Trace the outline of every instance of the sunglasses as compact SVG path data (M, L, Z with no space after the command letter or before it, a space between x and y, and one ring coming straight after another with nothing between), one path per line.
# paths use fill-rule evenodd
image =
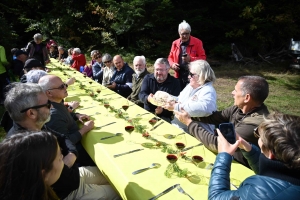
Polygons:
M190 71L188 75L192 77L193 79L193 75L194 76L198 74L194 74L192 73Z
M40 105L27 108L20 111L20 113L23 113L30 109L39 109L37 108L47 107L49 110L51 106L51 101L48 100L46 104L44 104Z
M59 89L60 90L64 89L66 87L67 89L68 85L64 83L63 84L56 88L47 89L50 90Z
M256 127L253 132L255 137L258 138L260 138L260 133L259 135L258 127Z
M112 60L108 61L103 62L106 64L106 63L110 63L111 61Z

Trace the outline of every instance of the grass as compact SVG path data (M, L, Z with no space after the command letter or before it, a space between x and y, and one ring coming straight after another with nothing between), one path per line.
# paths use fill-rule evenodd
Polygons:
M222 110L232 105L233 105L233 99L231 93L237 81L238 77L245 75L258 75L266 78L269 84L270 90L269 95L265 103L268 107L270 111L279 111L283 113L296 115L300 116L300 77L299 72L287 72L286 67L289 63L280 63L275 66L262 65L256 66L245 66L241 64L233 63L227 63L217 67L212 66L215 72L217 79L216 83L214 85L218 96L217 101L218 109ZM0 141L5 135L4 129L0 128ZM147 69L151 72L153 72L153 67L150 63ZM0 116L2 116L4 111L3 106L0 106ZM127 60L131 59L123 59L129 63L127 64L133 65Z

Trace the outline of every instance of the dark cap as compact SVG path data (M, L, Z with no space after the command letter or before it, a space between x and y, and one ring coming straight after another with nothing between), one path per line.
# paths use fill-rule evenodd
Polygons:
M22 50L18 50L15 52L15 56L18 57L20 55L25 54L23 55L28 55L27 52L26 52Z
M44 68L44 67L40 61L36 59L32 58L30 59L29 59L25 62L24 67L25 69L29 69L30 70L35 67L39 67Z

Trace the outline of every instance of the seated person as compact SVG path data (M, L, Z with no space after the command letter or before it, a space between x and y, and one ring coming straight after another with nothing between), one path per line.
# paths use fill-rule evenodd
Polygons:
M0 152L1 150L0 159L0 175L1 179L0 190L0 199L59 199L51 187L60 177L64 166L62 154L56 138L52 133L42 131L33 133L29 132L15 134L13 136L3 140L0 144ZM20 170L20 166L22 166L22 170Z
M92 64L93 78L94 80L101 84L102 83L103 75L103 68L102 57L100 53L96 53L95 55L94 53L94 57L95 61L93 65Z
M67 58L68 56L68 52L61 46L59 46L58 49L58 60L62 60Z
M43 90L45 92L53 107L50 109L51 115L51 120L47 124L50 128L69 137L72 142L76 145L79 155L78 161L81 165L86 166L95 165L94 163L85 150L81 144L81 139L83 135L87 133L94 128L94 121L90 119L88 115L77 113L73 113L68 112L68 110L64 105L63 99L68 96L67 85L58 77L54 75L47 75L40 78L39 83ZM79 128L76 122L78 120L83 123L82 128ZM88 120L84 123L83 120Z
M109 54L107 53L103 55L102 60L102 85L106 86L106 85L110 84L110 79L111 79L113 75L116 70L116 69L113 64L112 60L112 56ZM99 77L101 77L101 75L99 72Z
M161 106L156 106L152 104L154 95L157 91L162 91L166 92L171 95L176 96L178 96L180 92L180 85L179 81L169 74L170 66L168 60L164 58L159 58L155 61L154 66L154 72L155 73L146 75L144 78L139 95L139 99L144 103L144 109L145 109L150 112L154 113L158 116L167 121L170 122L173 114L173 112L167 110L162 108Z
M74 61L72 65L70 66L73 68L77 70L78 71L80 71L80 67L83 66L87 65L86 64L86 59L84 54L82 54L80 49L79 48L75 48L73 49L72 60Z
M69 48L71 49L68 49L68 57L60 60L63 64L70 65L71 66L72 65L74 61L72 59L73 48Z
M300 156L299 146L300 140L300 117L278 113L274 113L264 119L255 132L256 137L259 137L258 146L249 143L237 135L237 141L234 145L229 144L222 134L218 131L218 154L212 170L210 179L208 199L283 199L294 200L299 199L300 193L300 164L299 160ZM241 149L243 154L247 159L252 169L257 175L252 176L244 180L237 190L230 190L230 175L232 156L238 147Z
M29 83L38 83L40 78L48 74L45 71L41 70L30 70L26 75L28 84ZM76 101L71 101L73 102L64 102L64 105L68 108L69 112L73 112L76 108L78 108L80 104ZM74 84L75 80L74 76L73 78L68 79L66 82L67 85L69 86L73 84Z
M12 64L12 68L13 74L19 78L21 78L24 73L23 71L25 62L26 62L28 56L27 52L21 50L17 50L14 55L15 55L16 59L13 60Z
M97 50L93 50L91 53L92 60L91 60L90 64L85 66L84 69L84 71L82 73L89 77L92 77L94 80L93 76L94 78L93 73L93 68L92 66L97 62L97 58L99 62L99 56L101 59L101 53ZM101 64L101 61L100 62Z
M166 104L164 108L170 111L174 110L179 111L183 108L191 117L204 117L210 115L217 110L217 106L216 102L217 96L216 92L213 86L213 82L216 80L214 72L210 66L206 61L202 60L197 60L199 61L194 61L189 64L189 68L190 70L188 78L189 78L189 83L179 95L176 101L171 101ZM171 123L181 128L186 132L188 132L187 126L179 121L175 116ZM214 125L200 122L198 124L202 126L206 130L212 134L214 134Z
M41 70L45 71L45 68L39 60L32 58L27 60L26 61L24 65L24 70L23 68L24 73L22 77L20 78L20 82L22 83L26 83L27 81L27 79L26 74L31 70Z
M124 63L123 59L120 55L116 55L113 59L114 66L116 67L116 70L113 75L111 79L110 80L110 84L106 87L116 92L125 98L127 98L130 94L132 91L132 75L134 72L132 68L126 63Z
M76 163L78 154L76 148L67 136L64 135L51 129L45 125L51 118L50 113L51 103L42 89L38 84L28 83L14 83L10 90L8 92L5 101L5 107L14 122L13 126L6 136L7 137L11 137L16 134L20 133L24 133L24 131L45 131L50 132L55 135L63 156L61 158L64 164L63 169L59 178L55 183L50 185L60 199L97 199L101 198L114 199L119 199L119 197L101 173L97 167L78 167ZM38 154L40 158L48 158L47 154L42 152ZM40 152L40 148L33 147L36 152ZM26 148L22 148L22 152L25 151ZM4 160L1 158L0 162ZM31 173L30 176L33 178Z
M142 83L146 75L149 74L146 67L146 58L143 56L136 56L133 61L133 64L135 72L132 76L132 92L128 97L127 99L138 105L143 108L144 106L143 102L139 100L139 98L138 96L140 92Z
M234 100L234 105L224 110L213 112L210 116L204 117L199 117L191 118L183 108L179 111L174 110L175 117L184 124L187 125L189 133L202 142L205 146L207 148L213 152L217 153L217 136L213 135L201 126L199 126L199 122L214 124L227 123L229 122L233 124L237 133L245 140L253 144L258 145L258 139L254 137L253 130L263 121L263 116L269 114L268 108L265 106L264 102L268 95L269 91L269 86L267 81L263 78L259 76L243 76L238 79L238 81L232 93ZM248 167L249 167L247 161L238 149L233 156L235 160Z
M53 44L50 46L49 53L50 58L52 58L56 59L59 55L58 49L56 45Z

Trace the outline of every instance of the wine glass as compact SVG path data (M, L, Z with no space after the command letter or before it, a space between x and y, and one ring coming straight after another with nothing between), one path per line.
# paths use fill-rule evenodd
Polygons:
M134 130L134 126L129 122L132 120L128 119L126 122L125 126L125 130L129 135L129 140L128 138L127 143L131 145L131 144L135 144L134 143L131 139L131 134Z
M99 88L97 88L96 91L99 95L101 91L101 89Z
M169 162L170 163L167 168L165 174L168 178L172 178L171 177L175 172L176 174L176 163L178 159L178 157L176 155L172 154L168 154L166 157L166 158Z
M129 103L127 99L125 99L122 104L122 109L126 112L129 107Z
M198 146L193 148L192 151L191 157L192 161L197 167L202 168L206 168L211 164L207 162L205 162L205 151L203 145L202 146Z
M109 115L109 113L108 109L110 106L109 102L106 98L106 100L104 100L103 104L106 109L106 117L110 116Z
M155 118L153 118L148 121L148 122L152 127L152 129L157 122L157 119Z
M186 139L185 134L181 135L177 135L175 138L175 140L174 145L177 150L177 156L181 158L183 155L182 150L186 147L187 143Z

